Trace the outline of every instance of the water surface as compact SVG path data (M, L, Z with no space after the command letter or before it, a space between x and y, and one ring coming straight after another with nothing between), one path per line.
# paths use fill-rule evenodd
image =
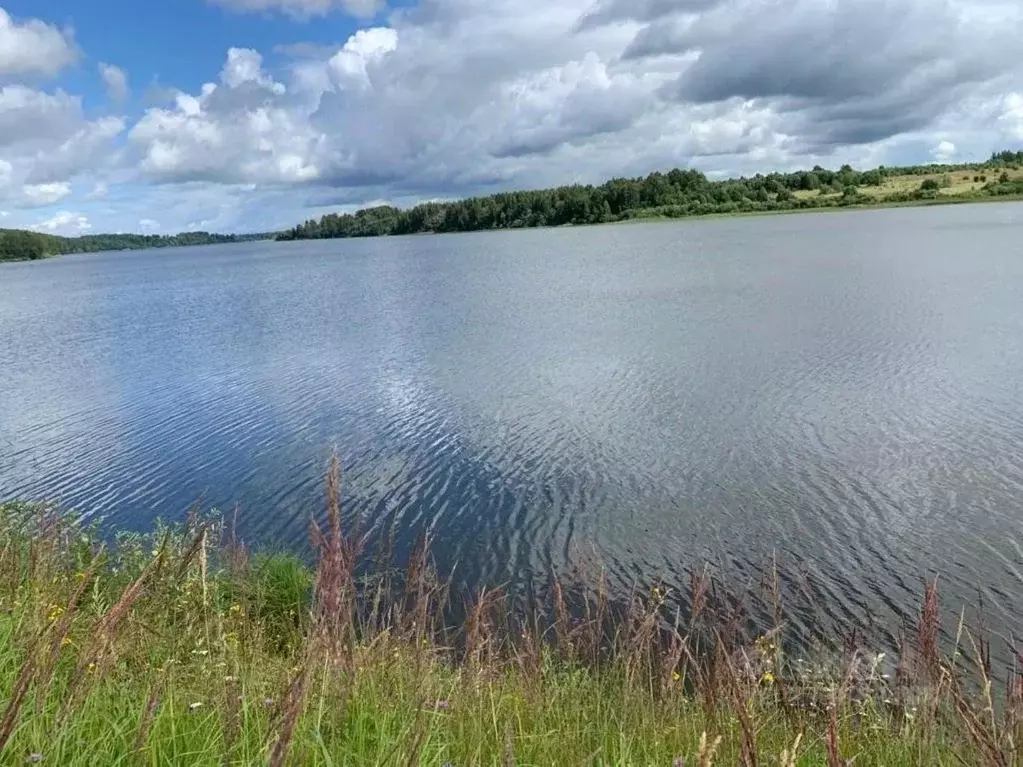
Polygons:
M1023 596L1023 205L1003 204L406 238L238 245L66 257L39 263L0 265L0 497L55 498L123 527L144 528L157 516L179 519L189 503L238 508L244 535L256 543L305 547L309 515L321 513L323 468L333 446L343 458L346 511L375 531L395 526L401 549L424 527L433 531L436 557L466 584L503 582L606 567L615 587L685 580L687 568L705 561L751 579L773 555L806 574L817 593L808 621L848 623L872 616L892 627L913 615L924 575L939 571L947 600L974 603L982 593L993 626L1004 633L1019 627Z

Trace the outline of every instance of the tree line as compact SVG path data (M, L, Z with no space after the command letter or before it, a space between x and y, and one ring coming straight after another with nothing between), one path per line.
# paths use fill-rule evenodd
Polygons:
M977 165L934 165L879 168L862 172L845 165L836 171L817 166L810 170L787 173L758 174L754 177L714 181L698 171L676 169L666 172L655 172L641 178L615 178L601 185L572 185L549 189L501 193L449 202L424 203L406 210L384 205L344 214L330 213L318 219L310 219L276 236L280 240L413 234L604 223L642 217L683 217L716 214L846 206L878 201L876 197L867 198L860 190L864 187L880 187L890 176L925 175L959 170L1023 165L1023 152L1006 151L994 154L988 162ZM884 197L884 201L903 202L935 196L930 189ZM1000 186L1004 179L987 184L984 194L1016 194ZM816 191L815 195L797 194Z
M55 255L95 252L113 250L140 249L216 244L268 238L273 234L236 235L232 234L213 234L205 231L187 232L171 235L113 234L86 235L77 237L64 237L23 230L0 229L0 261L11 260L33 260Z

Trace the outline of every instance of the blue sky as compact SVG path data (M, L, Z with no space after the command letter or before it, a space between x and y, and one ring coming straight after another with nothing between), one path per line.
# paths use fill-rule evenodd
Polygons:
M122 0L0 0L0 226L21 226L67 234L106 231L254 231L289 226L307 217L383 201L401 205L505 189L585 182L685 165L719 176L813 165L868 165L984 158L993 150L1023 146L1023 67L1016 52L1023 32L1023 5L1016 0L508 0Z
M64 71L56 83L84 96L92 108L102 107L106 95L94 66L101 60L127 69L139 87L157 82L167 86L194 89L222 67L225 51L232 47L251 48L262 52L271 66L285 57L274 52L276 46L303 42L340 47L365 21L340 13L306 20L268 11L241 14L202 0L5 0L1 4L14 17L42 19L59 27L71 27L74 31L74 39L83 52L78 66ZM140 109L144 101L144 91L136 94L134 108Z

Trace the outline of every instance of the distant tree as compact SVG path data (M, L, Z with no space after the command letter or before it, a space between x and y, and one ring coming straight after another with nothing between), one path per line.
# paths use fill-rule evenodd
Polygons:
M999 183L1008 183L1010 180L1008 173L1003 171L999 177Z
M920 191L937 191L940 189L940 185L937 180L932 178L928 178L923 181L919 186Z
M0 233L0 260L33 260L41 258L45 255L45 241L41 235L21 230L5 230Z
M871 170L873 171L868 171L860 175L860 184L866 186L880 186L883 182L883 178L882 173L878 170Z
M821 180L816 172L804 172L800 174L799 187L804 190L813 190L821 188Z

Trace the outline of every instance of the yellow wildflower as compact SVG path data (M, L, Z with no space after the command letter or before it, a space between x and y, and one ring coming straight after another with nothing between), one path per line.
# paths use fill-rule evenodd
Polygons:
M761 682L769 685L774 683L775 679L774 675L769 671L765 672L761 678Z

